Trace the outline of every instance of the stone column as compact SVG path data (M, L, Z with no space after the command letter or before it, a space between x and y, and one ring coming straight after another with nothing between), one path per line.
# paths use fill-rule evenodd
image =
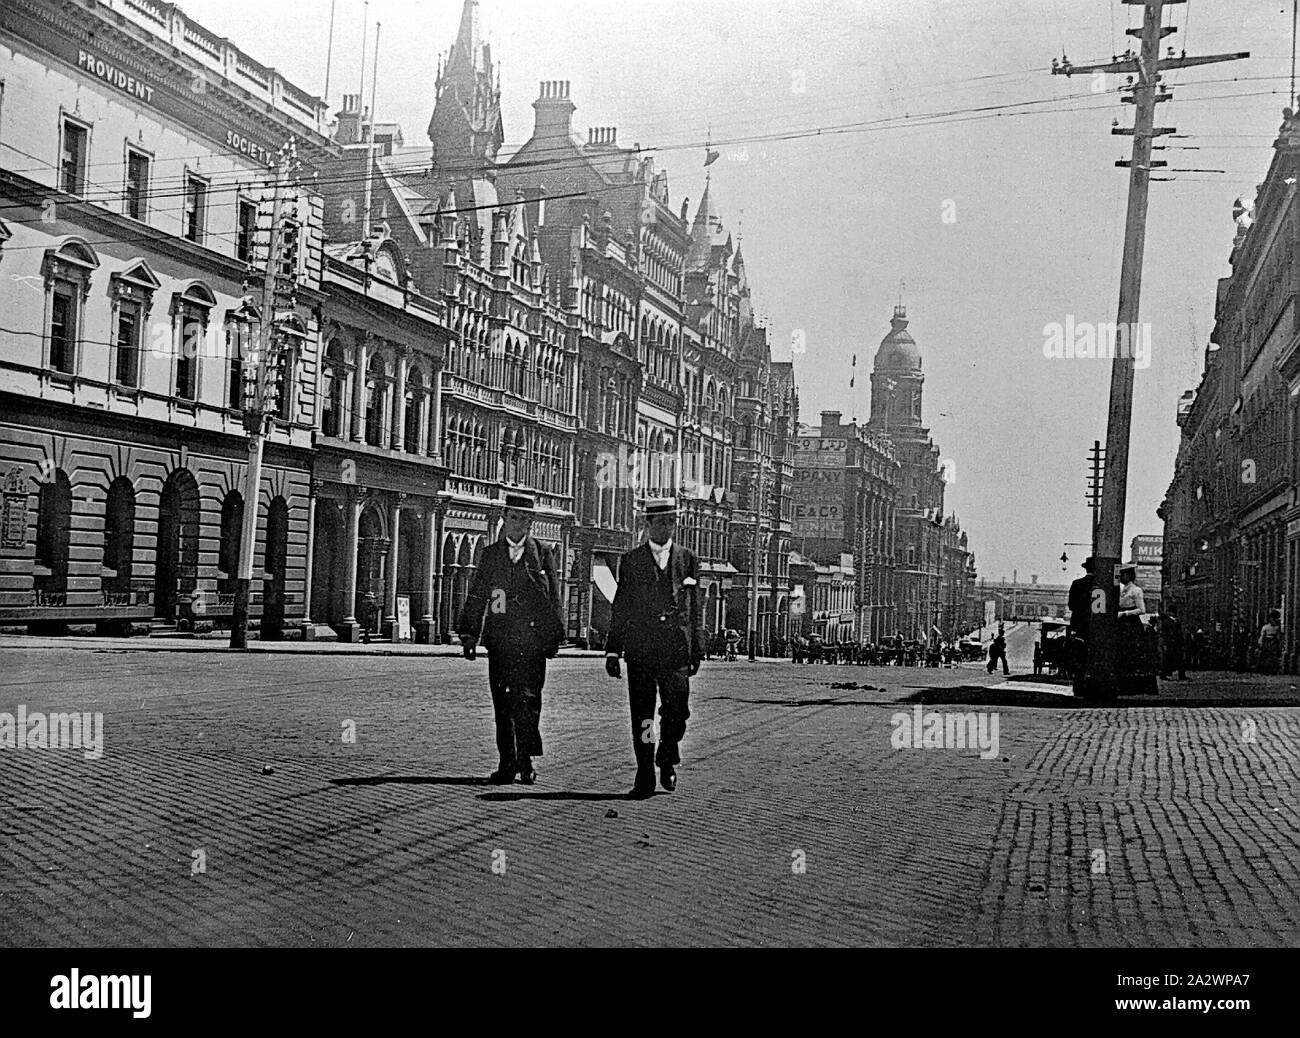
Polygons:
M313 606L312 592L314 563L313 557L317 498L320 487L319 481L312 480L309 488L305 575L304 580L304 593L303 620L304 640L310 640L313 636L312 610Z
M443 371L441 366L436 366L433 372L430 400L430 421L427 435L432 448L427 450L427 454L439 463L443 462L441 421L442 415L442 379Z
M400 640L397 623L396 604L400 547L399 546L401 503L406 495L399 495L396 501L390 505L390 543L387 557L386 590L386 613L385 622L390 628L390 639L395 642Z
M418 620L421 629L420 641L427 644L433 643L437 639L438 596L437 592L441 582L438 573L437 561L440 549L437 508L431 505L425 510L424 525L426 550L423 562L422 583L424 594L424 613Z
M406 415L406 391L408 370L412 351L410 347L404 344L398 347L396 359L396 371L395 394L392 410L391 437L391 449L399 452L403 450Z
M418 403L417 442L413 444L405 444L406 449L420 456L428 455L428 444L430 440L430 427L429 423L431 408L431 393L425 392Z
M351 422L351 439L356 442L364 441L365 387L372 335L367 333L357 344L354 352L353 399Z
M364 505L364 499L358 496L350 496L344 501L345 519L345 571L344 587L346 615L341 624L340 641L356 642L360 626L356 617L357 571L357 560L359 544L359 518Z

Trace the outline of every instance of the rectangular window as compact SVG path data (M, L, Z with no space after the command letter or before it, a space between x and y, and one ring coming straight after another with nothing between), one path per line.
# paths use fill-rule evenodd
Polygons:
M114 379L117 384L129 388L139 388L139 338L142 326L139 304L132 302L123 302L119 308L115 346L116 352Z
M74 373L77 317L77 290L75 286L58 282L54 287L51 300L51 315L49 332L50 344L50 365L54 370L68 374Z
M206 182L192 175L187 175L184 200L183 223L183 237L195 243L202 243L205 234L208 186Z
M63 123L60 169L60 189L70 194L79 195L83 194L85 189L86 165L88 146L88 131L85 127L65 119Z
M228 379L227 406L233 410L244 410L244 360L250 340L251 326L249 322L241 320L232 320L227 323Z
M206 327L206 312L186 304L181 311L180 341L178 345L174 394L179 399L190 401L197 400L198 364L200 351L204 342Z
M241 198L238 202L238 222L236 246L236 256L240 261L250 263L254 260L255 239L257 224L258 208L256 204Z
M149 157L141 153L129 150L127 156L125 203L126 216L142 221L147 218L147 199L149 183L150 162Z
M292 279L297 278L300 237L300 229L298 223L292 220L283 220L282 228L279 276L286 279Z

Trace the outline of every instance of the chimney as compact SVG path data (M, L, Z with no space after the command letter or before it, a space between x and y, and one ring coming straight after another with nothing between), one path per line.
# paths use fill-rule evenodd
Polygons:
M534 135L535 139L568 139L571 134L571 122L573 113L576 109L570 99L570 81L544 81L540 83L539 96L533 104L536 113Z
M361 105L361 94L343 94L341 107L337 115L337 124L334 137L335 142L342 145L361 143L363 139L362 134L363 115Z
M821 415L822 431L821 436L831 438L838 436L840 427L842 422L842 411L822 411Z

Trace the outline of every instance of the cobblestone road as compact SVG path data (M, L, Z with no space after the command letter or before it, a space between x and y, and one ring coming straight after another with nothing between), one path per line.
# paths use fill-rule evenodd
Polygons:
M712 662L695 681L678 791L641 802L625 799L634 771L624 684L607 679L596 659L561 659L551 665L542 720L546 747L536 787L486 785L495 758L484 662L320 654L245 655L34 648L21 638L0 644L0 712L102 711L106 735L100 759L73 749L0 749L0 942L9 945L929 945L1297 945L1300 932L1300 699L1286 679L1194 679L1156 700L1093 709L1056 695L1004 687L978 667L938 671ZM996 755L973 748L895 748L897 714L911 720L920 712L997 718Z

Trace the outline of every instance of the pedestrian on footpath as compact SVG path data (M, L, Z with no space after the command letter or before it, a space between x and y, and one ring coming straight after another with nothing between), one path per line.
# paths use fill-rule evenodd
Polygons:
M1271 674L1278 673L1281 654L1281 611L1273 608L1268 615L1268 619L1262 627L1258 639L1259 667L1260 673Z
M546 661L556 656L565 634L553 553L529 535L535 507L532 497L507 493L501 538L485 550L456 625L466 659L474 660L480 637L488 653L488 674L494 709L499 764L488 780L495 784L509 784L517 774L522 783L532 785L536 779L532 758L543 755L540 721Z
M699 600L699 564L695 553L673 542L677 515L675 498L650 500L645 507L647 542L622 556L619 567L618 584L612 607L611 631L606 646L606 671L613 678L621 677L620 655L627 660L630 713L637 770L631 797L644 798L653 795L655 783L654 767L659 766L661 786L671 793L676 787L676 767L680 762L679 745L685 733L689 710L689 679L697 673L704 655L704 633ZM659 702L659 739L657 751L654 729L656 698Z
M1000 625L996 636L989 648L989 658L987 667L988 673L993 674L1000 659L1004 675L1010 675L1006 653L1006 643L1003 627Z
M365 592L359 611L359 621L361 626L363 643L369 644L371 640L371 633L378 633L378 607L375 592Z
M1178 680L1186 680L1184 657L1184 636L1181 624L1176 615L1167 610L1157 615L1159 637L1161 648L1161 678L1168 678L1176 670L1178 674Z

